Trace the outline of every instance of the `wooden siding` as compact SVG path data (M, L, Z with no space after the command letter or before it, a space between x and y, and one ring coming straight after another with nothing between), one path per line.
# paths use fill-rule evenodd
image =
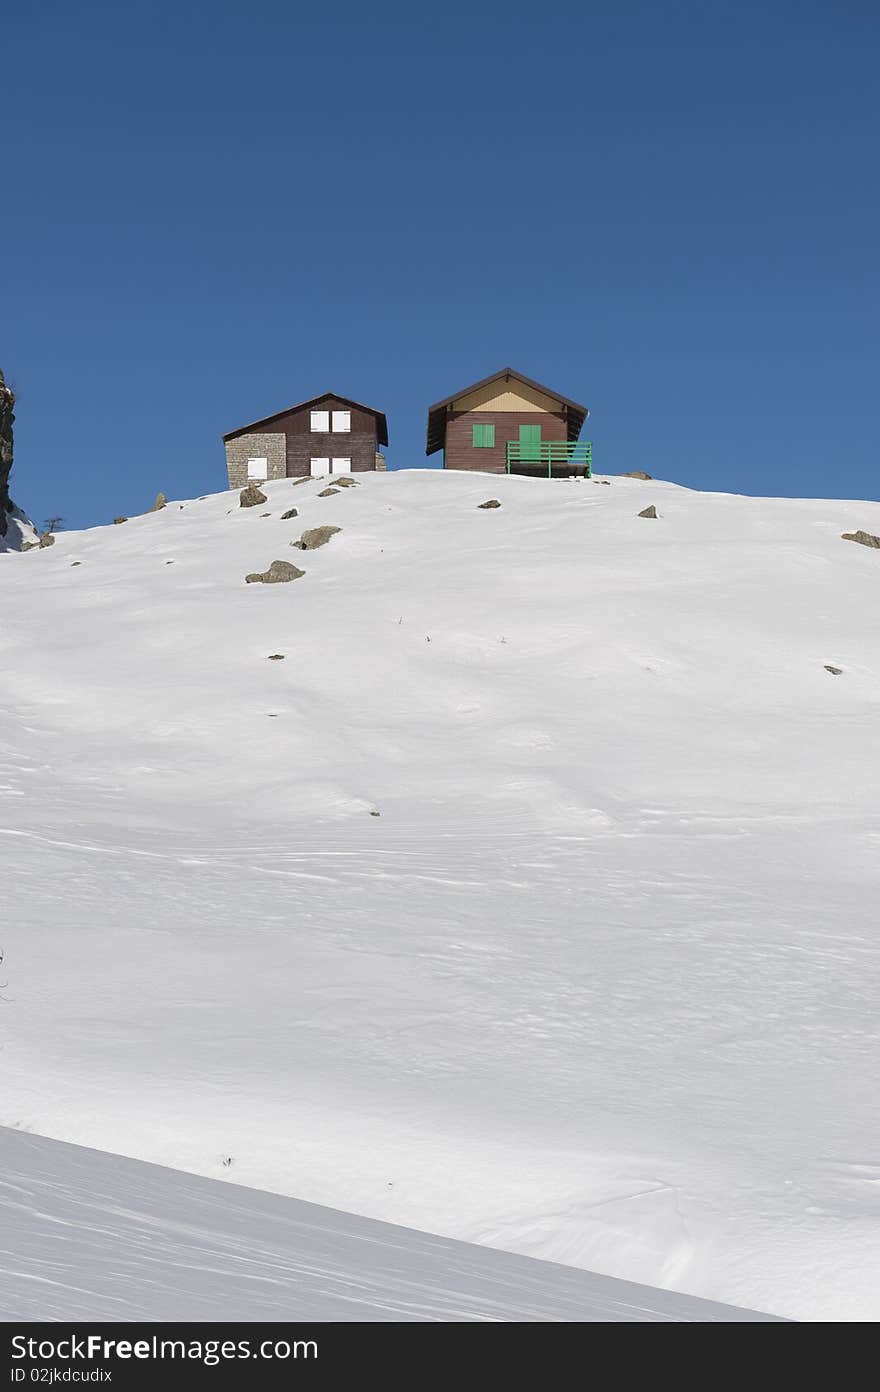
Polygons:
M542 440L563 441L567 440L567 423L564 411L550 412L525 411L521 409L510 411L481 411L453 412L447 417L444 468L451 469L501 473L506 472L506 445L508 440L519 440L519 426L526 424L541 425ZM495 446L490 448L474 448L472 441L472 425L492 422L495 426Z
M273 418L273 430L286 436L286 477L309 476L311 457L351 457L352 472L375 471L378 448L376 417L368 413L352 409L341 399L325 398L315 406L303 407ZM311 413L313 409L328 410L349 410L351 419L351 432L311 432Z

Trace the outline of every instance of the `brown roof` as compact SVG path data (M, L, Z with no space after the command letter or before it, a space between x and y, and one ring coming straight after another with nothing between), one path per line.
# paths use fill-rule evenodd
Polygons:
M221 436L225 442L244 434L270 425L281 418L294 412L314 407L324 401L332 399L352 408L374 416L377 424L377 442L382 445L388 445L387 421L384 414L364 405L330 392L326 392L316 397L289 407L270 416L238 428Z
M430 406L428 410L427 445L425 454L429 455L444 447L448 409L455 400L496 381L514 379L529 386L554 399L567 408L567 431L569 441L577 440L584 422L589 413L588 408L567 398L507 366L491 375L462 389Z

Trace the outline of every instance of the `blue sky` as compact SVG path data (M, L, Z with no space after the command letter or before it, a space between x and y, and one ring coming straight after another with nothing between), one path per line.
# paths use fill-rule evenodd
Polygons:
M391 467L423 466L426 405L507 363L589 406L596 469L608 473L637 468L695 487L784 495L878 497L878 196L876 63L880 14L872 0L547 3L337 4L325 10L271 0L44 3L11 7L3 14L3 166L0 364L19 392L14 496L38 521L55 512L77 527L144 509L158 490L185 497L225 487L222 432L329 389L388 413Z

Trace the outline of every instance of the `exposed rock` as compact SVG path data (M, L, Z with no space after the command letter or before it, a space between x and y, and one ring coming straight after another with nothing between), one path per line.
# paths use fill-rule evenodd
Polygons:
M338 488L349 488L358 486L358 480L348 474L334 477L334 485Z
M6 384L4 376L0 371L0 536L5 536L7 529L7 515L13 509L9 493L8 483L13 463L13 431L15 394Z
M33 549L39 549L39 542L23 542L20 547L20 551L23 552L29 551Z
M70 563L72 567L80 566L82 563L79 561L74 561Z
M650 474L639 470L628 471L621 474L620 477L632 478L647 481L651 481L652 477Z
M872 535L861 529L854 532L841 534L843 539L855 542L873 548L880 548L880 536Z
M478 505L478 509L494 509L502 507L500 501L496 499L490 499Z
M382 814L377 810L371 810L369 815L373 817L378 817Z
M606 479L602 479L598 480L594 480L594 482L600 485L607 486L611 486L610 480Z
M318 492L317 497L323 497L332 496L340 491L338 487L328 487Z
M306 573L289 562L281 560L274 560L266 571L262 573L250 573L245 577L246 583L284 583L301 577Z
M285 512L281 516L281 520L289 520L298 517L298 509L294 507Z
M842 669L833 665L825 664L823 669L831 674L836 676L842 674Z
M642 510L638 515L639 517L646 518L656 519L658 516L655 505L651 505Z
M39 548L44 548L49 547L55 544L56 538L54 534L50 533L44 533L39 538L38 544Z
M306 475L295 478L292 482L293 486L300 485L310 481L312 475Z
M268 656L268 660L275 661L284 660L286 654L274 653Z
M151 509L151 511L156 511L161 510L167 506L167 497L163 492L159 492Z
M306 530L298 541L291 543L293 547L306 551L317 549L327 543L332 536L340 532L341 528L337 526L324 525Z
M240 507L250 507L263 504L267 502L267 497L261 490L254 485L249 485L240 491Z
M124 516L120 516L113 519L114 525L119 525L127 522L128 518Z

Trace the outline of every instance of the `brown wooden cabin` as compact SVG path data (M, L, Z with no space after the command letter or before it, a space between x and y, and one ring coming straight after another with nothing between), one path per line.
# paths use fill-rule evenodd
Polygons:
M443 450L445 469L557 477L591 473L591 445L578 439L589 409L526 377L509 367L489 376L428 407L427 456Z
M388 444L387 424L385 414L330 392L223 435L230 488L242 488L248 484L288 477L323 476L385 469L385 458L379 447Z

